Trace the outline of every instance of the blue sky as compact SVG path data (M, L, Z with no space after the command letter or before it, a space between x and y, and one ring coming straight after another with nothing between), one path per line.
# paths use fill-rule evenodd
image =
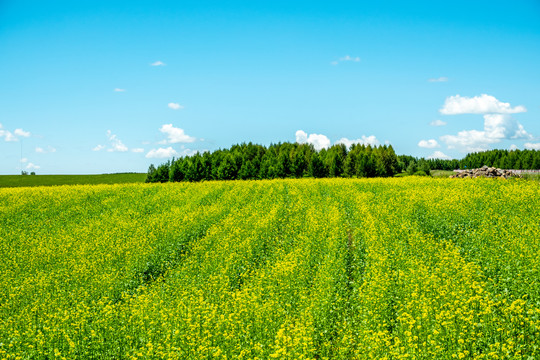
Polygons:
M214 150L249 141L266 145L285 141L311 142L318 148L338 143L392 144L397 153L423 157L462 158L467 152L498 148L540 149L540 0L492 1L202 1L0 1L0 6L0 174L16 174L23 170L44 174L71 174L122 172L145 172L150 164L202 150Z

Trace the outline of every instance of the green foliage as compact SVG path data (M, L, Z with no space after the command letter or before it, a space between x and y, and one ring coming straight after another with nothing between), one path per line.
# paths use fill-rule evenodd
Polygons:
M526 180L496 181L481 178L469 181L411 176L404 179L324 179L146 184L8 189L0 189L0 358L10 359L392 359L540 359L540 272L538 212L540 201L538 184Z
M220 180L292 178L301 178L307 176L318 178L329 177L391 177L401 169L398 159L392 147L387 145L376 147L355 144L349 149L343 144L334 145L328 149L316 151L311 144L285 143L271 144L268 148L261 145L247 144L234 145L229 149L222 149L212 152L179 158L160 165L156 168L153 164L149 167L146 182Z

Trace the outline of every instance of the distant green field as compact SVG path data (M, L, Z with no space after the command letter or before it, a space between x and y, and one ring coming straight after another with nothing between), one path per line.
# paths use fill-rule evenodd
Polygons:
M0 187L21 187L44 186L67 185L81 185L104 184L140 183L145 181L146 177L146 173L119 173L115 174L85 175L4 175L0 175Z
M434 177L449 177L455 174L454 173L454 172L450 170L451 171L443 170L431 170L431 175Z

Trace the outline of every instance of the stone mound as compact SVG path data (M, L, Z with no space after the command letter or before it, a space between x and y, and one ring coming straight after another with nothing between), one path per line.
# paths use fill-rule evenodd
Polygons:
M507 170L498 168L490 167L484 165L483 167L474 169L464 170L455 170L457 173L450 178L467 178L486 177L493 178L497 177L506 179L510 177L521 177L521 175L513 173L511 170Z

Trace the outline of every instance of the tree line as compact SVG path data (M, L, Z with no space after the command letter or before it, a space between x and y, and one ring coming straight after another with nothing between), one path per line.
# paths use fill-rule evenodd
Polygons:
M150 165L147 175L147 182L219 180L292 178L311 177L317 178L330 177L389 177L401 171L398 163L398 159L391 145L374 146L354 144L349 148L342 144L338 144L326 149L316 151L311 144L285 143L271 144L267 147L251 143L235 145L228 149L222 149L212 152L197 153L191 156L187 156L172 160L158 166Z
M485 165L498 168L520 170L540 169L540 150L504 150L497 149L488 151L469 153L462 160L453 159L449 160L443 159L420 159L406 155L401 155L397 157L402 164L401 167L407 169L407 172L414 172L415 169L445 170L466 169L478 168Z
M510 169L540 169L540 150L494 150L467 154L462 160L427 159L404 155L396 155L391 145L377 146L354 144L349 148L342 144L337 144L327 149L316 150L311 144L285 143L272 144L268 147L251 143L234 145L229 149L222 149L212 152L199 153L170 160L156 167L152 163L148 170L146 182L166 182L218 180L293 178L312 177L316 178L331 177L390 177L402 172L412 175L429 175L431 170L452 170L462 168L476 168L484 165Z

